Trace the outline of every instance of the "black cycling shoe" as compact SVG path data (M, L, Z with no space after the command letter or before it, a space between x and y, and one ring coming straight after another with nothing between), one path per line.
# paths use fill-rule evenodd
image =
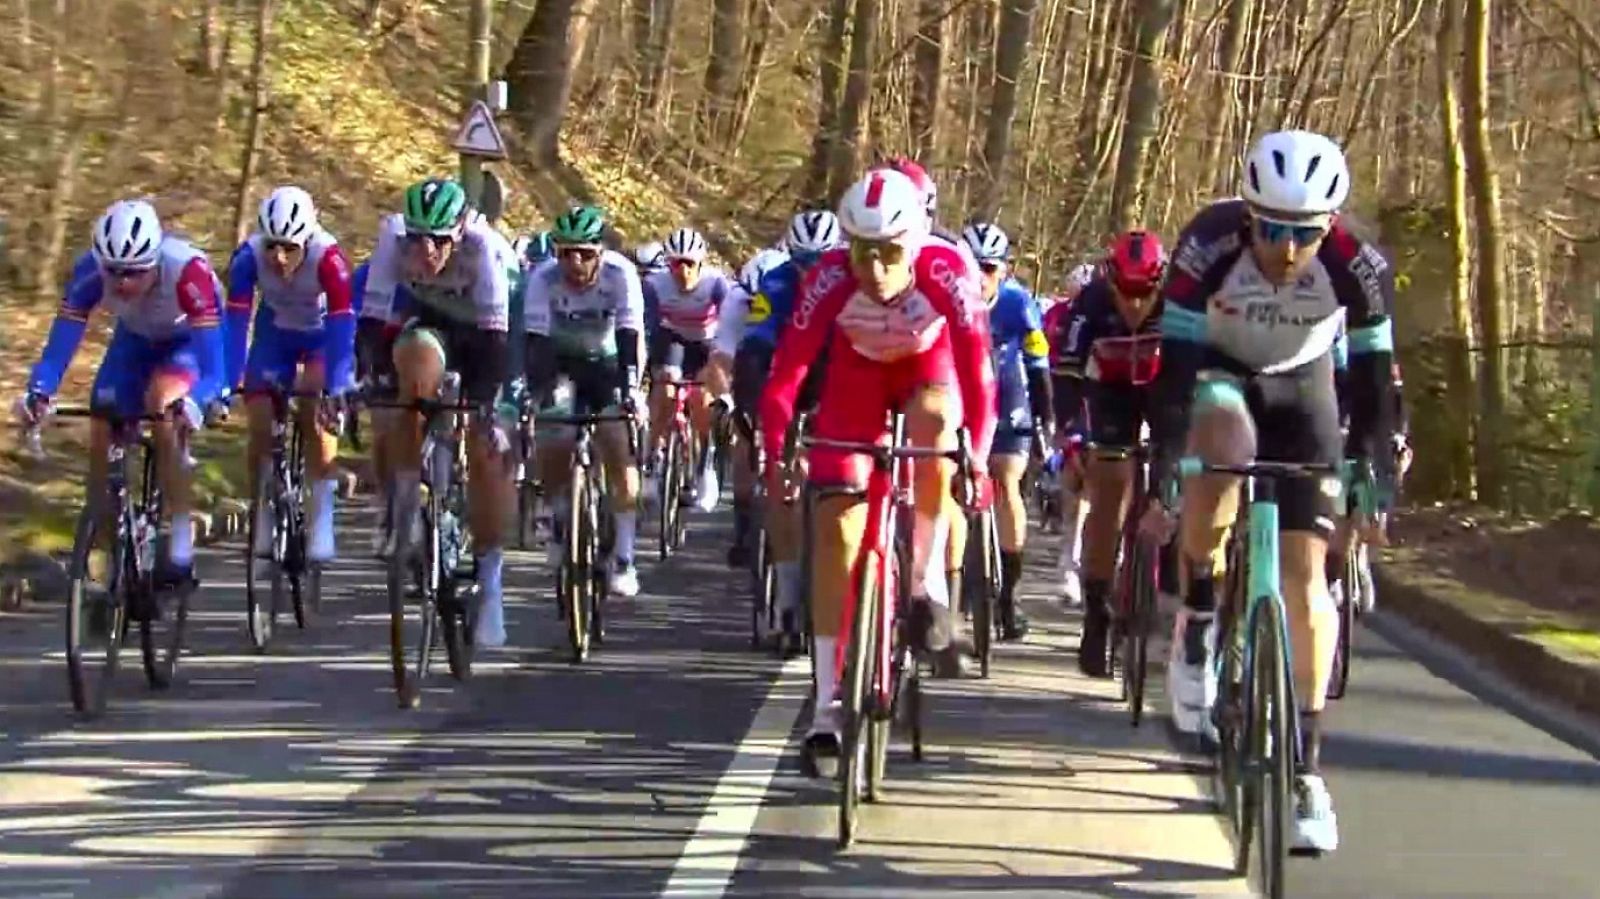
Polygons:
M832 778L836 776L837 763L842 751L838 735L824 731L820 731L808 735L802 745L801 762L802 772L809 778Z
M1002 603L1000 607L1001 625L1001 640L1006 641L1015 641L1024 638L1030 630L1030 622L1027 616L1013 602L1007 603Z
M1086 675L1095 678L1110 677L1110 666L1108 638L1111 620L1109 610L1102 601L1090 600L1085 606L1083 629L1078 654L1079 670Z
M913 647L919 652L930 655L942 652L951 645L954 630L952 617L948 608L934 603L925 596L912 599L908 623L908 638Z

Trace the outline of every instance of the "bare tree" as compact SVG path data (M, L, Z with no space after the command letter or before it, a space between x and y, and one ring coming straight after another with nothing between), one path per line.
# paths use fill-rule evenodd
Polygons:
M559 140L573 77L569 32L577 0L539 0L534 13L518 41L506 70L509 96L508 111L522 130L535 162L549 167L559 162Z
M246 236L252 202L252 195L270 101L270 86L267 65L269 57L273 7L272 0L256 0L257 8L251 71L252 94L253 98L243 151L232 228L235 241L241 241Z
M1139 6L1139 22L1124 127L1112 192L1109 226L1114 231L1124 230L1138 223L1143 213L1145 159L1159 122L1161 101L1161 64L1167 32L1173 16L1174 0L1142 0Z
M702 134L708 137L715 143L723 134L733 106L737 73L734 67L738 61L743 43L740 0L714 0L713 5L711 50L706 66L702 96L698 116Z
M861 153L862 137L870 95L879 0L856 0L851 31L848 77L839 107L837 137L833 150L829 180L829 196L837 196L855 179Z
M1000 205L1005 184L1006 165L1017 103L1018 81L1025 60L1036 0L1005 0L1001 8L994 72L991 90L986 135L983 150L983 189L977 204L977 212L983 219L993 219Z
M822 49L819 70L819 91L818 116L801 195L807 203L822 204L827 200L828 177L838 134L839 95L848 63L849 46L846 40L849 28L851 0L833 0L829 14L827 34Z
M912 97L909 110L911 139L917 159L933 159L938 133L938 114L942 97L943 75L946 51L946 13L944 0L921 0L919 7L919 23L914 54Z

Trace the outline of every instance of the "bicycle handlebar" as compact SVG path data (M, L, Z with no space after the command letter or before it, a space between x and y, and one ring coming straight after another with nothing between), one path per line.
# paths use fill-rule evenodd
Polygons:
M1281 479L1344 474L1344 465L1325 463L1301 463L1254 461L1240 465L1212 464L1193 456L1180 458L1177 469L1181 477L1191 477L1202 473L1227 474L1249 477Z

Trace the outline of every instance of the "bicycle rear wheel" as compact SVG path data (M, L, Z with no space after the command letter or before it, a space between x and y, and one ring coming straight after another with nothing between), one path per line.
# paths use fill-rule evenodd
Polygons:
M984 512L970 519L962 584L971 618L975 651L980 665L980 678L989 678L994 630L993 618L995 597L992 593L993 569L997 567L997 560L991 558L991 546L988 533L990 513Z
M90 719L103 713L127 628L128 559L125 546L120 539L112 540L107 553L106 590L93 591L89 573L89 561L98 529L97 516L87 503L79 517L69 571L70 576L66 628L66 655L71 699L77 712Z
M1290 706L1289 671L1282 641L1283 627L1279 617L1281 607L1269 599L1261 599L1255 616L1252 651L1251 760L1248 777L1255 782L1254 791L1259 881L1263 893L1276 899L1285 895L1285 879L1292 804L1290 763L1295 751L1290 742L1289 715L1296 713Z
M874 633L869 670L871 674L868 686L870 690L866 798L872 802L880 801L885 773L895 699L899 688L900 670L896 664L902 655L909 656L902 642L895 639L895 629L882 627L884 611L897 609L902 575L897 554L891 554L883 566L887 576L879 586L880 594L875 603L875 615L871 623ZM884 640L890 641L886 648L883 644Z
M659 559L665 561L672 551L676 519L678 515L679 482L677 475L677 458L681 451L679 432L674 428L668 434L665 451L658 463L657 479L658 487L658 513Z
M419 599L417 655L414 668L409 664L406 619L407 586L419 564L412 558L419 550L408 547L396 549L389 562L388 593L390 620L390 652L394 686L400 708L413 709L419 707L421 682L427 671L432 645L436 597L439 582L437 532L432 512L430 498L423 514L424 521L420 568L421 594ZM409 524L396 521L396 532Z
M152 573L142 572L134 582L136 589L152 591L145 599L151 613L139 622L141 654L148 684L151 689L164 690L171 686L184 645L189 600L198 583L192 579L170 587L158 585ZM136 546L135 558L143 557L156 558L155 552L141 553ZM148 531L147 539L158 542L152 526ZM158 546L156 551L165 552L165 546Z
M842 682L844 689L841 719L841 741L838 845L841 849L849 847L855 839L866 770L872 700L870 694L872 687L871 671L876 633L874 605L878 598L875 572L871 563L862 565L856 593L857 607L852 623L846 667ZM833 659L819 659L818 664L833 664Z

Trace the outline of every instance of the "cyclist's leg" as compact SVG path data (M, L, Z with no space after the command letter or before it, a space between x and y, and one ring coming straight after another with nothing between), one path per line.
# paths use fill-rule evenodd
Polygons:
M836 747L840 724L838 713L838 668L836 662L842 641L848 639L843 627L846 605L855 601L853 572L860 553L866 520L867 506L860 496L824 496L817 500L812 523L813 533L811 568L811 612L815 651L816 681L812 720L808 737L808 748L818 749L816 738L833 738ZM821 485L827 482L815 479L820 475L838 484L837 476L843 473L841 464L826 465L822 472L812 471L813 483ZM864 478L852 475L845 481L853 486L864 483Z
M1072 470L1064 466L1060 476L1060 496L1062 543L1059 548L1057 572L1063 597L1070 604L1077 604L1084 598L1081 574L1081 539L1088 511L1082 484ZM1068 408L1068 398L1078 392L1065 383L1073 377L1056 373L1052 378L1054 389L1055 419L1062 427L1082 417L1082 409ZM1091 382L1088 386L1092 402L1092 395L1095 385Z
M749 342L740 348L731 362L731 391L737 426L735 432L736 447L733 454L734 502L734 543L729 553L729 565L741 566L749 556L749 541L753 523L752 501L755 476L750 450L756 424L760 397L770 365L772 350L770 346L757 342Z
M374 532L374 552L381 552L388 538L392 484L392 468L390 464L392 435L395 428L395 410L384 408L372 408L368 410L370 457L374 480L374 502L378 517ZM393 400L396 396L392 346L382 336L382 325L369 324L373 319L363 319L358 336L357 347L365 356L367 396L376 401Z
M172 422L164 421L154 425L152 431L157 449L159 478L163 494L164 513L170 523L168 560L176 571L186 574L191 569L193 552L192 507L192 474L187 463L179 428ZM185 338L166 345L159 350L145 390L145 411L158 415L174 402L188 395L199 374L199 361Z
M636 596L640 590L636 562L636 545L641 478L632 442L632 422L614 421L601 424L595 437L601 463L605 471L609 505L615 527L615 540L610 559L612 591L624 597ZM579 408L615 413L620 407L619 373L615 359L586 361L575 380L574 391Z
M1210 660L1212 633L1218 599L1216 583L1225 566L1225 539L1237 515L1240 479L1228 476L1202 475L1184 481L1180 521L1181 558L1187 569L1184 604L1176 620L1168 667L1168 686L1175 726L1189 734L1209 730L1209 713L1217 692ZM1254 456L1254 423L1249 409L1243 404L1219 405L1195 410L1189 436L1189 450L1217 462L1246 463Z
M1330 796L1320 774L1323 710L1337 650L1340 622L1325 577L1327 547L1343 498L1338 477L1288 480L1279 486L1281 587L1289 626L1296 696L1299 704L1303 754L1302 767L1298 772L1295 847L1331 851L1337 847L1337 829ZM1332 361L1325 357L1298 370L1259 379L1262 409L1256 414L1260 430L1260 456L1263 460L1331 464L1339 461L1343 450L1332 386Z
M420 487L424 417L418 412L398 408L391 420L390 463L395 486L394 503L394 529L398 540L405 545L415 536L411 530L415 525L420 507ZM437 396L446 370L447 354L444 335L433 328L410 326L401 332L394 343L393 356L396 373L396 394L401 403Z
M90 393L90 406L128 419L139 414L145 409L145 384L151 364L148 342L118 326L115 330L97 371ZM108 547L115 536L116 510L104 502L109 450L113 435L111 422L96 418L91 421L87 489L88 501L100 511L95 543L100 548ZM104 573L96 570L90 576L99 581ZM102 556L95 565L105 561Z
M955 618L950 613L949 584L946 573L952 482L956 465L948 460L922 459L913 464L914 514L910 584L914 601L911 626L926 651L942 653L953 648ZM956 447L955 431L960 419L959 395L945 379L923 379L923 385L915 389L905 407L908 442L915 446L949 449ZM945 663L959 662L953 654L947 654Z
M1001 625L1005 639L1019 639L1026 634L1028 621L1017 606L1016 591L1023 569L1023 551L1027 530L1027 511L1022 498L1022 481L1027 469L1032 437L1032 431L1012 427L1003 422L997 432L990 461L990 473L996 485L996 521L999 533L1002 588L998 603Z
M650 398L650 431L653 455L657 455L664 451L674 410L673 395L665 386L666 382L681 380L685 353L684 346L675 333L660 326L651 337L648 355L652 374L652 384ZM657 470L656 477L664 474Z
M715 508L720 487L718 483L713 454L706 452L711 446L712 400L717 394L712 391L713 378L705 381L702 387L689 395L688 410L692 432L695 437L696 450L705 454L704 462L696 477L697 504L702 511L710 511ZM710 341L690 341L684 348L684 374L687 380L700 380L707 374L710 346Z
M257 311L251 343L246 359L243 385L248 425L248 438L246 458L246 496L253 499L258 496L260 483L269 476L272 421L274 421L272 391L287 391L295 380L296 357L286 340L287 334L276 327L271 308L264 304ZM270 553L271 541L272 509L264 503L257 511L255 551L259 554Z
M1080 668L1090 676L1102 677L1108 674L1107 638L1111 619L1110 601L1116 571L1122 515L1132 471L1132 461L1110 459L1091 451L1087 460L1083 489L1073 496L1087 498L1087 511L1082 517L1082 566L1085 623L1079 658ZM1131 447L1138 441L1140 420L1138 398L1139 388L1128 385L1091 384L1089 391L1091 431L1090 442L1098 447Z
M322 427L320 420L320 395L326 387L326 370L321 351L322 336L319 331L307 334L299 355L304 364L295 384L295 391L309 395L297 400L296 410L305 458L305 473L311 491L308 511L307 558L313 562L326 562L335 557L334 519L337 483L333 474L333 467L337 454L339 435Z

